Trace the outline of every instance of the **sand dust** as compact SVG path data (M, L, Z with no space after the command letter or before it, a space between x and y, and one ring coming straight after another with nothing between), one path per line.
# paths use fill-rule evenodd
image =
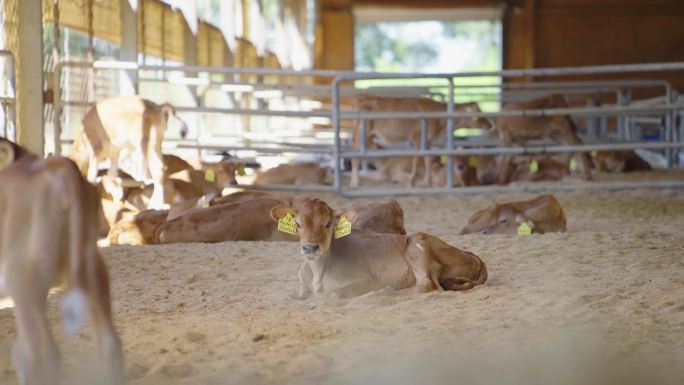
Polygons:
M684 192L639 190L624 192L583 192L556 194L568 217L568 233L526 236L456 236L471 213L492 203L532 197L528 194L398 199L404 209L407 231L428 231L456 246L477 253L487 264L490 278L486 284L467 292L435 292L423 294L384 291L349 300L292 300L288 295L293 288L300 262L296 243L239 242L216 244L186 244L104 248L111 274L115 316L125 351L128 384L245 384L454 383L459 378L465 383L564 383L680 383L684 375ZM78 383L93 355L93 336L89 328L70 341L59 340L66 368L66 383ZM0 310L0 385L17 383L10 362L10 348L16 332L11 308ZM53 329L57 330L58 294L48 299ZM349 203L339 198L328 199L335 208Z

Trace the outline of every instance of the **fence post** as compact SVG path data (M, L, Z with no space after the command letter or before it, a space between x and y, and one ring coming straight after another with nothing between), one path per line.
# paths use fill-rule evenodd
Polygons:
M341 163L340 154L341 150L340 127L340 113L339 86L340 78L338 77L333 81L332 88L332 102L333 106L332 117L334 133L334 146L333 150L334 166L334 187L338 194L342 195L341 172Z
M448 83L449 87L448 90L449 94L448 99L447 110L450 114L454 112L454 85L453 78L448 77ZM447 162L447 175L445 188L450 189L453 185L453 157L448 155ZM447 121L447 149L452 151L453 147L453 135L454 131L453 122L453 118L449 118Z

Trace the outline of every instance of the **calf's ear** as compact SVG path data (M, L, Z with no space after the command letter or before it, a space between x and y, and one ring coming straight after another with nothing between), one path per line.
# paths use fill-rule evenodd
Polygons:
M293 217L296 216L296 212L290 207L289 206L281 205L282 206L277 206L271 209L270 211L270 215L273 220L277 222L282 218L289 214L291 214Z
M535 228L535 224L534 224L533 220L523 215L519 214L517 214L515 219L517 224L522 224L523 222L527 223L530 228L533 229Z
M351 208L345 208L338 210L336 213L336 221L339 221L342 217L346 218L349 222L353 224L356 220L358 218L358 214L357 211Z
M4 168L14 162L15 158L15 154L14 150L12 146L9 142L0 141L0 169Z

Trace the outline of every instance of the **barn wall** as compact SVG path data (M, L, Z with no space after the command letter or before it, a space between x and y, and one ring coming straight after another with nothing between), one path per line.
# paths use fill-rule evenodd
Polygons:
M322 69L352 70L354 67L354 21L352 13L352 0L320 0L318 7L318 17L319 23L316 31L315 54L315 67Z
M505 68L551 67L633 63L684 61L684 2L677 0L519 0L511 3L506 13L504 44L505 48L504 59ZM684 74L666 74L678 89L684 89ZM661 77L665 74L644 74L632 76L649 77Z
M352 7L395 7L399 4L405 8L464 8L505 6L504 35L504 68L523 68L684 61L684 1L680 0L433 0L404 0L400 2L393 0L320 0L320 34L317 43L316 67L320 68L353 69L353 39L353 30ZM684 75L667 74L677 88L684 90ZM632 76L649 77L662 77L666 74L641 74Z

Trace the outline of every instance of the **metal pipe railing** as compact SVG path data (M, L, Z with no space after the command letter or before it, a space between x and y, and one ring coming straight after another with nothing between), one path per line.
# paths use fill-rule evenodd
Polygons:
M283 148L189 144L178 144L176 148L194 148L272 153L297 153L301 152L331 154L334 161L334 186L313 187L293 186L248 186L252 188L303 191L332 191L351 196L342 186L342 159L347 158L379 158L397 156L448 156L447 184L444 188L401 190L410 194L418 193L453 192L453 155L491 154L535 154L642 148L657 149L678 149L684 147L681 142L675 142L676 111L684 109L684 102L680 103L673 99L674 91L668 82L657 80L615 81L548 82L540 83L505 83L497 85L477 85L469 88L488 87L514 90L523 96L530 91L545 92L561 90L571 93L587 90L613 92L624 90L628 93L635 87L663 87L666 95L664 104L613 106L490 112L464 111L455 111L456 87L453 80L464 77L484 76L511 77L535 77L682 70L684 63L661 63L634 65L575 67L522 70L507 70L491 72L472 72L437 74L410 74L358 73L347 71L322 70L300 71L259 68L224 68L193 66L181 66L173 67L121 62L64 62L57 65L55 71L55 114L56 152L59 147L61 130L59 112L62 106L90 104L76 101L60 101L59 85L60 71L67 66L102 69L120 69L169 72L173 71L206 72L230 75L239 74L334 78L330 86L326 86L332 98L332 111L280 111L240 108L178 107L178 111L185 112L265 116L278 116L290 118L314 117L331 119L333 127L333 145L329 148ZM600 117L600 129L604 132L607 116L665 116L665 140L660 142L614 143L592 144L574 146L554 145L499 148L454 149L453 118L543 117L562 116ZM342 95L354 94L353 88L343 88L341 82L370 79L419 79L434 78L447 80L447 95L445 99L445 112L342 112L340 105ZM407 150L368 151L364 145L359 152L343 149L340 122L344 120L372 120L391 119L445 119L447 123L446 149L427 149L426 125L422 124L421 150ZM358 190L351 195L363 195L366 191ZM265 89L281 85L259 85ZM393 189L382 189L386 193L392 193ZM625 124L631 124L632 119L625 119ZM437 89L441 86L431 86L430 89Z
M547 109L521 110L505 110L496 112L474 111L439 112L425 112L421 111L409 112L346 112L338 114L341 120L354 120L358 119L375 120L390 120L401 119L405 120L420 119L476 118L480 117L487 118L512 117L545 117L570 115L575 116L616 116L626 114L649 114L660 113L664 114L671 110L684 107L684 103L678 103L673 104L650 106L626 106L592 107L555 108Z
M0 136L16 141L17 128L16 123L16 110L15 65L15 58L13 53L8 50L0 50L0 57L4 57L6 65L5 70L7 78L7 84L5 84L3 78L3 89L6 85L10 94L8 95L0 95L0 105L2 105L4 114Z
M619 87L618 92L618 102L625 105L602 107L559 108L492 112L454 112L449 109L445 112L341 112L339 104L339 86L344 81L370 79L412 79L443 78L449 80L457 78L483 76L514 77L539 77L577 75L589 75L634 72L667 71L684 70L684 62L663 63L532 69L494 71L484 72L466 72L451 74L342 74L334 79L332 86L333 102L333 125L339 130L340 120L363 119L379 120L384 119L435 119L474 118L576 116L589 117L597 116L604 119L610 116L618 116L623 132L625 124L629 123L629 115L658 115L666 117L665 141L654 143L650 142L582 145L567 146L509 147L466 149L452 150L453 136L450 129L447 136L447 149L427 149L421 146L420 150L395 150L375 151L360 153L356 151L337 152L335 163L338 168L341 158L377 158L407 156L439 156L474 155L488 155L511 154L527 155L536 154L644 148L665 149L668 158L672 148L683 148L684 144L675 142L671 134L676 110L682 109L682 104L676 102L671 96L674 92L668 82L657 84L664 87L667 97L664 105L629 106L630 89ZM453 168L450 161L447 170L447 183L445 187L436 189L409 189L410 193L453 192ZM338 194L345 196L366 196L373 195L366 191L348 192L339 185ZM405 190L380 189L381 195L405 193ZM450 89L448 103L453 103L453 94ZM339 146L339 138L335 138L336 146Z
M338 192L341 196L349 198L401 196L426 195L461 194L481 194L504 193L526 193L567 192L579 190L618 190L651 188L662 189L684 189L684 181L644 181L642 182L583 182L567 184L554 184L550 185L537 182L524 185L512 185L500 186L496 185L484 186L474 186L451 188L438 187L410 189L406 188L369 188L361 190L346 190Z
M497 155L507 154L520 155L533 155L559 153L569 153L614 150L655 149L663 149L684 148L684 143L658 142L635 142L629 143L586 144L582 145L543 145L537 146L503 147L456 149L424 149L417 150L409 149L405 149L374 151L366 151L364 154L356 151L345 151L341 153L341 158L384 158L399 157L422 156L429 156L433 157L442 156Z

